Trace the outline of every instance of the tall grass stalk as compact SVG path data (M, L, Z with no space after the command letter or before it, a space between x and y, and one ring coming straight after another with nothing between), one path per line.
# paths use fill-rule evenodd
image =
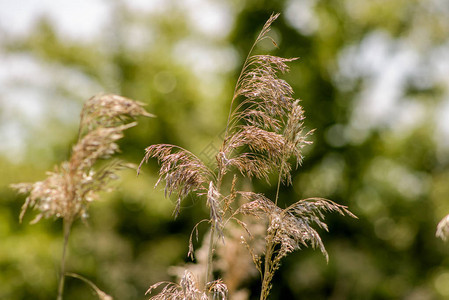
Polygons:
M304 246L318 247L327 259L327 253L319 235L312 225L327 229L327 225L323 222L324 212L333 211L355 217L346 207L325 199L315 198L300 200L284 209L277 206L281 184L291 184L291 158L295 159L297 168L302 160L302 148L311 143L307 138L313 131L304 132L304 112L299 100L293 98L293 88L285 81L277 76L290 70L288 64L297 58L285 58L269 55L259 55L253 54L258 44L264 40L269 40L276 44L268 35L272 24L280 14L273 14L266 22L246 58L236 84L230 105L223 142L216 156L217 164L212 171L196 156L187 150L175 145L160 144L148 146L139 168L151 158L156 158L160 164L159 178L156 185L165 180L165 196L178 195L174 211L175 217L179 213L182 199L191 193L204 197L209 210L209 220L210 231L205 279L202 291L195 276L187 271L178 285L173 283L160 283L150 286L149 294L159 285L166 284L161 292L150 299L158 299L183 299L207 299L207 294L216 299L223 299L228 296L220 279L214 281L214 255L217 241L225 239L224 228L230 221L234 221L250 233L248 225L240 218L245 215L266 220L268 225L264 236L265 250L259 255L244 238L243 241L253 258L255 264L261 275L262 282L260 299L267 299L271 289L271 282L275 272L280 266L281 259L293 251ZM276 195L274 201L257 192L237 190L236 172L247 178L268 179L270 174L278 174ZM222 183L228 173L234 174L230 191L223 190ZM193 257L193 247L191 237L188 256ZM239 204L237 198L244 203ZM185 278L189 274L189 281Z
M120 150L116 142L125 136L123 131L138 124L134 122L129 122L139 116L153 116L144 110L141 103L116 95L107 94L92 97L85 103L81 112L77 143L72 148L71 157L52 172L47 173L48 177L42 181L31 183L21 183L12 185L19 193L28 194L20 214L21 222L27 209L31 207L39 212L31 223L35 223L44 218L56 219L60 217L63 221L63 245L62 256L60 264L57 300L62 300L63 296L69 238L74 221L79 218L86 220L88 216L88 208L91 202L99 198L98 192L107 190L109 182L118 178L116 172L124 168L134 168L134 166L119 160L108 160ZM99 160L107 161L100 165L96 165Z
M71 230L72 222L70 221L63 220L63 231L64 237L62 255L60 266L59 280L58 287L58 291L57 300L62 300L63 298L64 285L65 277L65 273L66 257L68 242Z

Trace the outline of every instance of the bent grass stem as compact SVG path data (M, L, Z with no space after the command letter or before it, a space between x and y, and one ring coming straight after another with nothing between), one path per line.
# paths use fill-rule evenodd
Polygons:
M65 267L67 250L68 242L71 230L71 227L73 222L65 219L64 218L63 223L64 239L62 257L60 265L60 271L59 278L58 291L57 300L62 300L63 298L63 294L65 278Z

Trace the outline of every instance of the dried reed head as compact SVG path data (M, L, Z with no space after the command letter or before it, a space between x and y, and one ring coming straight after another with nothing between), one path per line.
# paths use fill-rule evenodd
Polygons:
M356 218L356 216L349 211L346 206L341 205L326 199L318 198L312 198L301 200L282 210L278 217L272 218L272 222L269 227L268 233L273 235L275 243L280 244L281 248L278 255L281 258L291 252L309 244L314 248L319 247L328 262L328 255L323 243L317 231L312 226L314 224L323 229L328 231L327 225L324 221L324 212L336 212L342 215L347 215Z
M281 163L283 157L284 139L282 136L276 133L264 130L254 126L241 126L239 131L229 138L227 145L228 148L234 152L229 153L230 158L225 162L229 165L236 167L242 174L250 177L254 176L258 178L266 178L268 181L268 176L269 172ZM238 153L234 158L232 154L236 152Z
M314 224L327 231L328 227L324 221L324 212L337 212L342 215L347 215L356 218L347 208L346 206L340 205L329 200L320 198L312 198L299 201L284 209L279 207L263 195L250 192L241 192L240 194L249 201L239 208L239 212L245 215L251 215L260 218L265 218L271 222L268 224L266 242L281 246L276 254L276 259L280 259L290 253L301 248L301 247L310 245L314 248L319 247L319 248L328 261L328 255L326 250L317 231L312 227Z
M237 88L235 97L242 96L245 100L239 105L245 108L245 113L235 114L235 120L240 119L249 120L253 117L254 110L263 112L265 117L278 118L283 117L290 108L290 104L293 100L293 89L285 80L278 78L278 72L284 73L290 71L286 63L296 60L298 58L292 58L288 59L269 55L254 55L249 58L245 67L245 71L237 83ZM261 124L267 126L271 122L265 122L264 117ZM273 129L277 129L274 125Z
M206 288L207 286L208 294L212 295L212 298L218 300L224 300L228 298L228 289L226 285L221 279L218 279L211 282L207 283Z
M293 89L286 81L278 77L278 73L285 73L289 71L287 63L296 60L296 58L285 58L269 55L251 55L252 48L243 67L235 88L223 146L217 158L224 174L229 166L234 166L243 174L249 177L266 178L270 172L276 170L281 173L281 178L290 184L290 173L291 167L287 160L293 155L299 164L302 158L301 149L307 143L306 138L308 134L303 134L303 126L304 112L298 101L293 98ZM270 39L274 42L267 34L270 30L271 23L280 15L274 13L266 23L253 46L265 39ZM233 109L234 102L242 97L241 102Z
M263 195L250 192L241 192L240 194L248 201L239 208L240 213L266 219L269 224L266 232L265 241L266 246L264 254L265 258L264 263L264 270L262 273L262 262L250 247L249 250L253 257L254 262L263 276L261 299L266 299L271 289L271 282L275 272L279 269L282 259L290 253L303 247L311 246L315 248L319 247L328 262L328 254L326 250L319 234L312 226L315 225L327 231L327 226L324 222L324 212L336 212L356 218L346 207L325 199L315 198L301 200L284 209L279 208L277 205Z
M28 194L19 218L22 219L29 206L41 211L32 222L37 222L42 218L57 217L71 222L78 217L86 217L88 204L96 198L99 192L105 190L109 181L117 178L116 171L132 165L118 161L109 162L98 168L94 166L99 159L108 159L120 150L116 142L123 137L123 131L136 125L136 122L125 124L126 120L140 116L152 116L142 108L142 104L123 97L112 95L99 95L91 98L86 102L81 114L80 133L78 141L72 148L72 154L69 160L63 163L52 172L48 172L48 176L45 180L32 183L13 184L12 188L16 189L21 193Z
M146 104L117 95L111 94L100 94L92 97L87 101L83 107L80 118L81 119L80 126L80 135L85 130L90 131L98 127L114 127L125 123L129 119L133 119L139 116L154 117L154 116L146 111L143 107Z
M166 183L165 190L165 197L170 196L174 191L178 194L176 206L174 212L175 217L179 214L181 200L193 191L204 192L208 191L207 185L213 177L213 173L209 170L201 160L192 153L178 146L165 144L159 144L150 146L145 149L145 155L140 164L138 170L138 174L144 162L148 162L149 158L156 157L161 165L159 173L160 177L156 184L157 185L164 179Z
M223 299L227 299L227 286L220 280L209 282L203 290L199 289L199 284L197 279L192 272L185 270L184 275L181 279L179 284L168 282L160 282L153 285L147 290L146 295L151 293L160 286L165 284L161 292L148 299L153 300L205 300L209 300L208 294L211 294L213 298L218 300Z
M283 134L282 134L285 140L285 147L283 148L285 160L283 160L280 170L281 174L281 179L287 184L291 184L291 166L288 162L288 158L293 156L296 161L296 166L297 168L302 161L303 157L302 152L302 148L306 145L313 143L307 140L307 137L312 134L314 130L309 131L306 133L304 133L304 125L303 120L305 119L303 107L299 104L299 100L295 100L292 104L291 109L287 116L287 121L284 128Z

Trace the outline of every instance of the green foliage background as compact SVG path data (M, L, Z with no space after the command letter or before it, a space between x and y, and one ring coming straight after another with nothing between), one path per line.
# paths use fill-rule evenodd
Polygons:
M330 232L321 234L330 256L329 265L317 250L305 249L287 257L275 279L271 299L446 299L449 295L449 245L435 238L436 224L449 210L449 149L440 131L441 112L449 98L448 74L438 77L438 70L448 70L449 56L439 55L449 49L449 7L445 1L430 0L418 1L293 1L208 1L228 8L233 21L229 34L214 36L201 33L177 1L170 1L166 11L149 13L128 9L124 3L115 2L113 25L97 40L87 42L67 39L59 35L50 20L44 19L25 37L3 36L2 54L30 56L54 74L51 89L43 91L47 105L38 124L20 114L10 117L1 105L2 127L12 118L26 128L26 151L22 160L14 160L14 153L0 152L0 299L50 299L56 296L57 272L62 246L61 224L50 219L31 226L32 213L27 214L23 224L19 224L18 217L23 198L7 187L11 183L44 179L45 172L68 157L77 132L77 120L83 101L98 92L112 92L147 103L147 110L156 115L157 119L139 119L139 126L129 129L121 145L123 158L134 163L140 163L146 146L156 143L173 143L188 149L206 159L213 159L204 151L216 145L225 123L233 87L245 57L261 27L273 11L283 13L273 27L272 35L279 45L279 49L266 45L265 51L284 57L300 57L286 77L306 111L306 128L317 128L302 165L293 176L293 186L282 189L280 206L311 196L324 197L348 206L360 219L327 216ZM169 267L187 261L188 236L196 222L207 216L202 202L190 197L176 220L172 216L173 202L163 197L163 188L153 189L157 175L157 165L153 160L138 178L132 171L123 172L116 190L92 205L88 224L76 223L71 236L68 269L90 279L116 299L144 299L147 288L155 282L170 279ZM374 94L373 86L392 75L389 66L403 53L411 54L419 63L394 86L398 102L381 108L380 117L374 121L367 114L360 103L372 98L381 103L386 94ZM91 291L80 281L68 278L64 299L96 299ZM312 4L315 21L301 23L303 3ZM258 278L244 284L252 291L252 299L258 299ZM274 193L275 185L267 186L255 181L255 189L268 194ZM130 33L140 29L148 40L139 40ZM2 103L9 101L6 94L0 94ZM78 77L86 90L79 87ZM205 48L211 56L203 55Z

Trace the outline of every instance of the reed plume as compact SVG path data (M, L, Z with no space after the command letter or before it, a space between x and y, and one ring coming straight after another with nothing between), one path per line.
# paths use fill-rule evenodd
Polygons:
M123 138L125 130L137 125L137 122L129 122L139 116L152 117L142 106L143 104L117 95L107 94L93 96L84 105L80 117L80 123L77 142L72 148L71 158L55 168L53 172L48 172L45 180L32 183L21 183L12 185L19 193L28 194L20 214L21 222L28 208L33 208L39 212L31 223L35 223L44 218L63 218L64 243L59 278L58 299L62 299L65 272L66 250L71 228L74 221L79 218L84 219L88 217L87 211L90 204L99 197L99 192L107 190L109 182L118 178L117 173L120 169L133 167L133 165L117 160L106 162L100 166L95 165L100 160L105 160L110 158L120 150L117 141Z
M317 224L318 227L328 231L327 225L324 221L324 212L337 212L342 215L347 215L356 218L345 206L337 204L327 199L313 198L301 200L284 209L280 208L263 195L250 192L240 192L241 196L249 201L241 206L238 212L247 215L251 215L268 221L268 225L265 238L265 249L262 254L265 258L263 264L259 256L250 251L257 268L262 275L262 289L260 299L266 299L271 289L271 282L276 270L278 270L281 264L281 260L290 253L303 247L311 246L319 249L328 261L328 254L318 232L312 226Z
M265 237L265 250L259 256L246 240L243 241L253 258L262 278L262 288L260 299L266 299L271 289L271 281L283 257L304 246L318 247L328 260L327 252L318 233L312 226L314 225L327 230L323 213L333 211L355 217L346 207L325 199L316 198L301 200L284 209L277 206L281 184L291 184L292 158L296 161L295 167L299 166L303 158L302 148L311 142L306 139L313 131L304 132L304 111L299 100L293 97L293 88L278 76L289 71L288 64L298 58L285 58L269 55L252 55L256 45L267 39L276 44L268 35L272 23L278 18L279 14L273 14L265 24L249 52L237 81L231 103L222 145L216 156L217 164L214 174L195 155L177 146L161 144L148 147L141 164L151 157L157 158L161 164L159 182L164 179L166 183L166 196L177 190L178 198L174 214L179 212L180 200L191 192L204 196L210 211L210 237L205 287L209 284L213 272L213 257L217 240L224 239L223 229L229 221L235 221L250 233L250 229L239 216L245 215L263 219L267 222ZM271 200L259 193L238 191L235 173L231 189L227 195L222 190L222 182L225 174L238 171L243 177L268 179L270 174L278 174L277 190L275 199ZM175 284L167 284L159 295L179 295L169 299L186 299L185 288ZM193 256L192 235L189 244L189 256ZM244 203L239 207L236 198L242 199ZM159 284L155 284L149 290L156 288ZM202 221L194 227L195 231Z
M177 192L177 199L176 206L174 210L174 215L177 216L180 210L181 200L191 192L202 192L207 191L207 184L213 176L213 174L200 159L190 152L178 146L165 144L151 145L145 149L145 155L140 164L138 170L139 174L141 167L144 162L148 162L149 158L156 157L161 165L159 173L160 177L156 184L156 186L164 179L166 183L165 188L165 197L170 196L173 192Z
M197 279L192 272L186 270L183 277L181 279L179 284L168 282L160 282L153 285L147 290L146 294L151 294L153 290L162 285L165 285L160 293L150 298L152 300L179 300L183 299L200 300L208 300L210 295L212 295L213 299L221 300L227 298L227 287L220 279L209 283L204 289L200 289Z

